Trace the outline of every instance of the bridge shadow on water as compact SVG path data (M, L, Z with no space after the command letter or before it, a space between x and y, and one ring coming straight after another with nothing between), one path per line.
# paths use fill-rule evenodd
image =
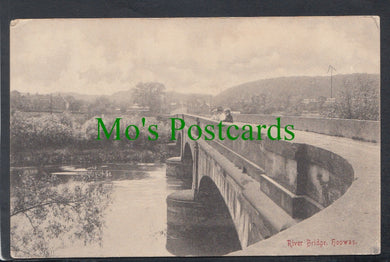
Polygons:
M168 205L167 216L167 238L166 247L169 252L178 256L217 256L226 254L241 249L240 242L234 224L227 207L218 189L212 180L205 176L200 183L199 191L194 201L193 196L193 191L189 190L179 191L169 196L167 200Z

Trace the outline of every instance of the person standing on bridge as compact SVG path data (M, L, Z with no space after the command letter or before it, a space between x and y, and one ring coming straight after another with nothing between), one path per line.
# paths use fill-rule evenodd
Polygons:
M233 122L233 117L232 117L230 108L226 108L224 111L224 115L225 115L224 119L221 121L228 122Z

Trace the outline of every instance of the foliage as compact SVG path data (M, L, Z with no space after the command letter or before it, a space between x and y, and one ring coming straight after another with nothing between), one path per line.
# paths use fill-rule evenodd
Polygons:
M116 117L122 118L121 123L121 141L116 141L113 136L109 140L104 137L99 141L96 140L97 134L97 120L93 117L82 123L78 115L74 115L66 113L56 114L41 113L36 116L31 116L30 113L20 112L14 112L11 118L10 126L11 154L11 165L37 165L41 166L50 164L83 163L97 163L136 161L136 160L151 162L155 160L161 160L165 157L165 153L164 145L169 142L169 135L170 126L168 122L158 120L153 117L145 117L145 127L142 123L142 117L125 115L108 116L102 117L107 129L111 129ZM126 127L131 124L138 125L140 133L139 136L135 141L130 141L126 138L125 133ZM151 135L147 128L151 125L157 125L159 138L155 141L151 141L147 138ZM131 137L135 137L135 132L133 128L129 128L129 133ZM148 151L153 153L146 153Z
M358 80L353 83L350 81L345 81L344 85L345 89L341 93L341 95L337 102L336 107L336 115L341 118L350 119L373 120L379 120L379 88L376 88L372 80L363 78L358 78Z
M90 142L94 141L98 144L107 144L112 145L114 142L114 146L118 147L131 148L153 148L154 145L168 142L169 129L170 127L168 123L164 121L158 120L154 117L145 117L145 123L143 124L141 116L117 115L113 116L109 115L102 118L104 124L109 131L112 128L116 119L121 117L120 124L120 141L114 141L113 139L115 135L113 132L112 137L108 141L103 134L101 141L96 141L97 135L97 129L98 127L96 118L92 118L86 122L82 127L83 132L85 132L86 138ZM129 125L133 125L137 126L139 131L139 137L135 140L129 141L126 137L126 129ZM148 139L148 136L154 137L147 129L152 125L157 125L158 138L155 142ZM128 133L131 138L136 138L136 132L134 127L130 127L128 130Z
M95 101L88 106L88 112L92 114L102 114L107 113L113 111L114 106L107 97L98 97Z
M336 99L336 102L328 105L324 105L321 114L324 116L334 118L352 119L369 120L379 120L379 99L380 101L378 83L371 79L359 77L353 81L347 80L343 83L344 88Z
M43 173L31 174L21 171L17 176L14 182L11 193L11 247L12 255L16 257L48 257L54 250L62 245L62 241L67 238L73 241L81 240L85 244L101 241L101 236L104 223L103 216L103 212L110 201L110 196L112 187L111 183L100 181L101 174L95 171L89 173L72 182L64 183L58 177L49 175Z
M66 107L72 106L76 103L81 103L75 99L70 102L68 102L69 97L65 97L57 94L49 94L45 95L41 94L23 94L17 91L12 91L10 100L11 104L11 109L23 111L28 111L53 112L60 111L62 112L70 108Z
M147 82L145 83L138 83L135 88L133 96L133 102L143 107L148 107L151 112L156 113L160 113L164 111L165 101L165 87L163 84L156 82Z
M38 147L52 147L58 145L62 146L69 143L75 139L71 121L67 115L58 116L53 114L47 114L37 117L29 117L25 114L21 112L16 112L11 116L10 126L11 150L15 152L19 151L36 149Z
M241 113L260 114L295 115L308 114L321 114L322 116L352 119L379 120L379 75L365 74L351 74L347 75L337 75L333 76L333 93L336 100L336 105L326 101L330 94L330 78L326 76L322 77L284 77L271 79L267 79L246 83L228 89L215 96L213 100L214 105L220 105L224 107L230 107L234 111L240 111ZM315 100L311 103L303 100Z

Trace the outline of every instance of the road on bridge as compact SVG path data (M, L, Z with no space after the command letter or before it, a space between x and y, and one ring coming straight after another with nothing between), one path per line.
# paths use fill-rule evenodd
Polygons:
M243 250L229 254L234 256L245 255L251 256L256 255L302 255L331 254L376 254L380 252L380 143L372 143L314 133L294 130L295 138L292 142L309 144L335 153L347 160L353 167L355 180L345 194L328 207L309 218L265 240L259 242ZM302 241L302 245L292 247L288 245L288 240ZM325 241L327 245L307 245L316 241ZM345 242L338 242L341 240L348 240ZM234 123L240 125L245 123Z

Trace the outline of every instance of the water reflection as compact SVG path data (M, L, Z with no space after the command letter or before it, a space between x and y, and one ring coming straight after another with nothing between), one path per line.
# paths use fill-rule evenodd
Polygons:
M192 183L171 177L166 177L166 169L164 164L140 164L136 165L118 164L110 164L96 167L70 166L63 167L55 166L45 167L44 172L48 175L62 179L63 184L68 184L91 171L105 171L102 180L113 185L110 194L111 202L104 208L101 219L105 221L100 237L94 242L85 244L82 240L61 238L53 240L62 243L49 255L55 257L89 257L107 256L111 257L126 256L165 256L178 255L182 256L193 255L221 255L238 249L234 227L230 218L226 214L227 210L221 210L215 207L224 204L222 200L214 197L213 199L203 198L202 206L203 218L207 218L206 225L194 227L184 225L179 227L172 225L167 228L167 208L166 197L173 192L189 188ZM211 202L215 206L210 206ZM219 212L210 212L214 210Z
M155 164L136 165L108 165L108 169L112 175L110 179L113 183L112 204L106 209L105 214L106 225L103 232L102 245L88 245L90 246L75 245L55 251L57 256L68 256L71 254L77 254L77 256L171 256L172 254L166 250L165 246L166 240L166 197L171 193L186 187L184 182L171 177L166 177L165 170L165 165Z

